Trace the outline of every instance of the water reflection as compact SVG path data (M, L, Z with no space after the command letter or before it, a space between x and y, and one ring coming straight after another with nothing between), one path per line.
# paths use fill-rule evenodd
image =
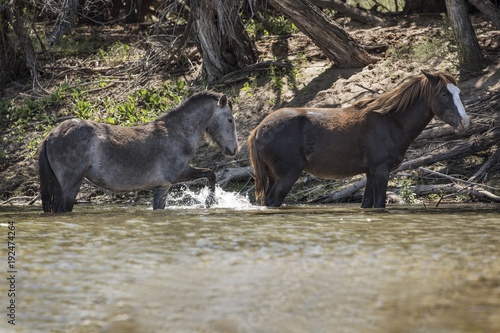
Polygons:
M20 279L19 314L17 332L500 332L500 220L497 206L455 206L428 209L421 207L403 207L384 210L361 210L354 206L310 206L263 210L199 209L173 209L157 212L143 206L77 206L74 213L62 215L42 215L38 208L0 209L1 221L16 220Z

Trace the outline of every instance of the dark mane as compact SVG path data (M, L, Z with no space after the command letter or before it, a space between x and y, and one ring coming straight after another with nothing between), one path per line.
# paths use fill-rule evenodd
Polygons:
M195 105L203 101L208 99L212 99L216 101L223 95L213 91L202 91L204 92L199 92L193 95L191 98L187 99L175 108L171 110L164 113L157 117L156 121L162 121L166 118L172 118L176 117L182 113L185 108L189 105Z
M412 78L395 89L389 92L387 92L376 98L371 98L360 100L351 106L357 109L362 109L367 112L377 112L385 114L391 114L406 110L411 105L421 98L428 98L438 93L446 84L451 83L457 85L457 82L453 76L446 72L432 73L439 78L439 82L437 86L433 86L424 74Z

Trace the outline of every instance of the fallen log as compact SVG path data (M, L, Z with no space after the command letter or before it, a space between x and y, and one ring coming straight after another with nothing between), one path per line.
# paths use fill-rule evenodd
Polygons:
M466 184L470 186L483 187L492 190L496 191L500 191L500 189L486 185L473 182L469 180L464 180L454 177L438 172L434 171L421 167L418 169L426 172L432 174L451 180L455 182L460 182Z
M500 202L500 197L492 193L485 190L475 188L471 186L464 186L451 183L453 184L433 185L419 185L411 186L410 189L418 196L424 196L434 194L460 194L472 196L494 202Z
M415 141L416 141L435 138L454 133L454 129L450 126L446 124L446 125L439 126L433 127L426 129L417 137Z
M359 181L354 184L347 187L341 190L334 192L331 194L320 197L311 201L308 202L310 203L329 203L338 202L353 194L359 190L365 187L366 183L366 177Z
M246 167L230 168L226 168L216 173L217 183L219 186L223 188L227 186L229 182L242 179L246 179L250 177L254 178L254 171L252 166L248 166Z
M409 161L404 162L397 168L392 172L395 173L406 170L416 169L423 166L430 165L437 162L449 159L451 159L463 154L470 154L474 152L483 150L489 147L491 143L488 137L484 139L476 142L466 142L458 145L454 148L438 154L428 154L414 159Z
M1 202L0 201L0 205L4 205L13 201L26 201L30 200L28 205L32 205L39 197L40 196L19 196L17 197L13 197L8 199L8 200Z

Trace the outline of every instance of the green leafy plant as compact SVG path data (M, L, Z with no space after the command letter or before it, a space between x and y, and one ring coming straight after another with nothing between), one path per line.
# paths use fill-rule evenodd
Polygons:
M247 96L251 97L255 96L253 94L253 92L257 86L257 83L255 78L252 78L251 81L247 81L241 89L241 91L245 91L247 95Z
M413 204L417 203L417 200L416 195L411 189L412 182L410 179L404 178L399 178L398 182L398 186L400 189L400 195L405 202L405 203L409 204Z
M284 74L285 74L283 69L280 69L273 65L271 65L270 70L271 80L274 89L283 92L284 84L285 86L284 79Z
M247 31L250 36L255 37L259 35L269 36L270 35L286 35L298 32L298 28L288 19L284 15L278 16L271 15L266 13L264 16L265 22L261 23L254 20L251 20L247 28Z

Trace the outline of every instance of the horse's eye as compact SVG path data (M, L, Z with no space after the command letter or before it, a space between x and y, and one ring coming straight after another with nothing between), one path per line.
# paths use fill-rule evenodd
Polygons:
M441 91L440 95L441 93L441 96L446 97L447 95L448 94L444 91Z
M233 123L233 119L231 118L229 118L228 121L229 123Z

